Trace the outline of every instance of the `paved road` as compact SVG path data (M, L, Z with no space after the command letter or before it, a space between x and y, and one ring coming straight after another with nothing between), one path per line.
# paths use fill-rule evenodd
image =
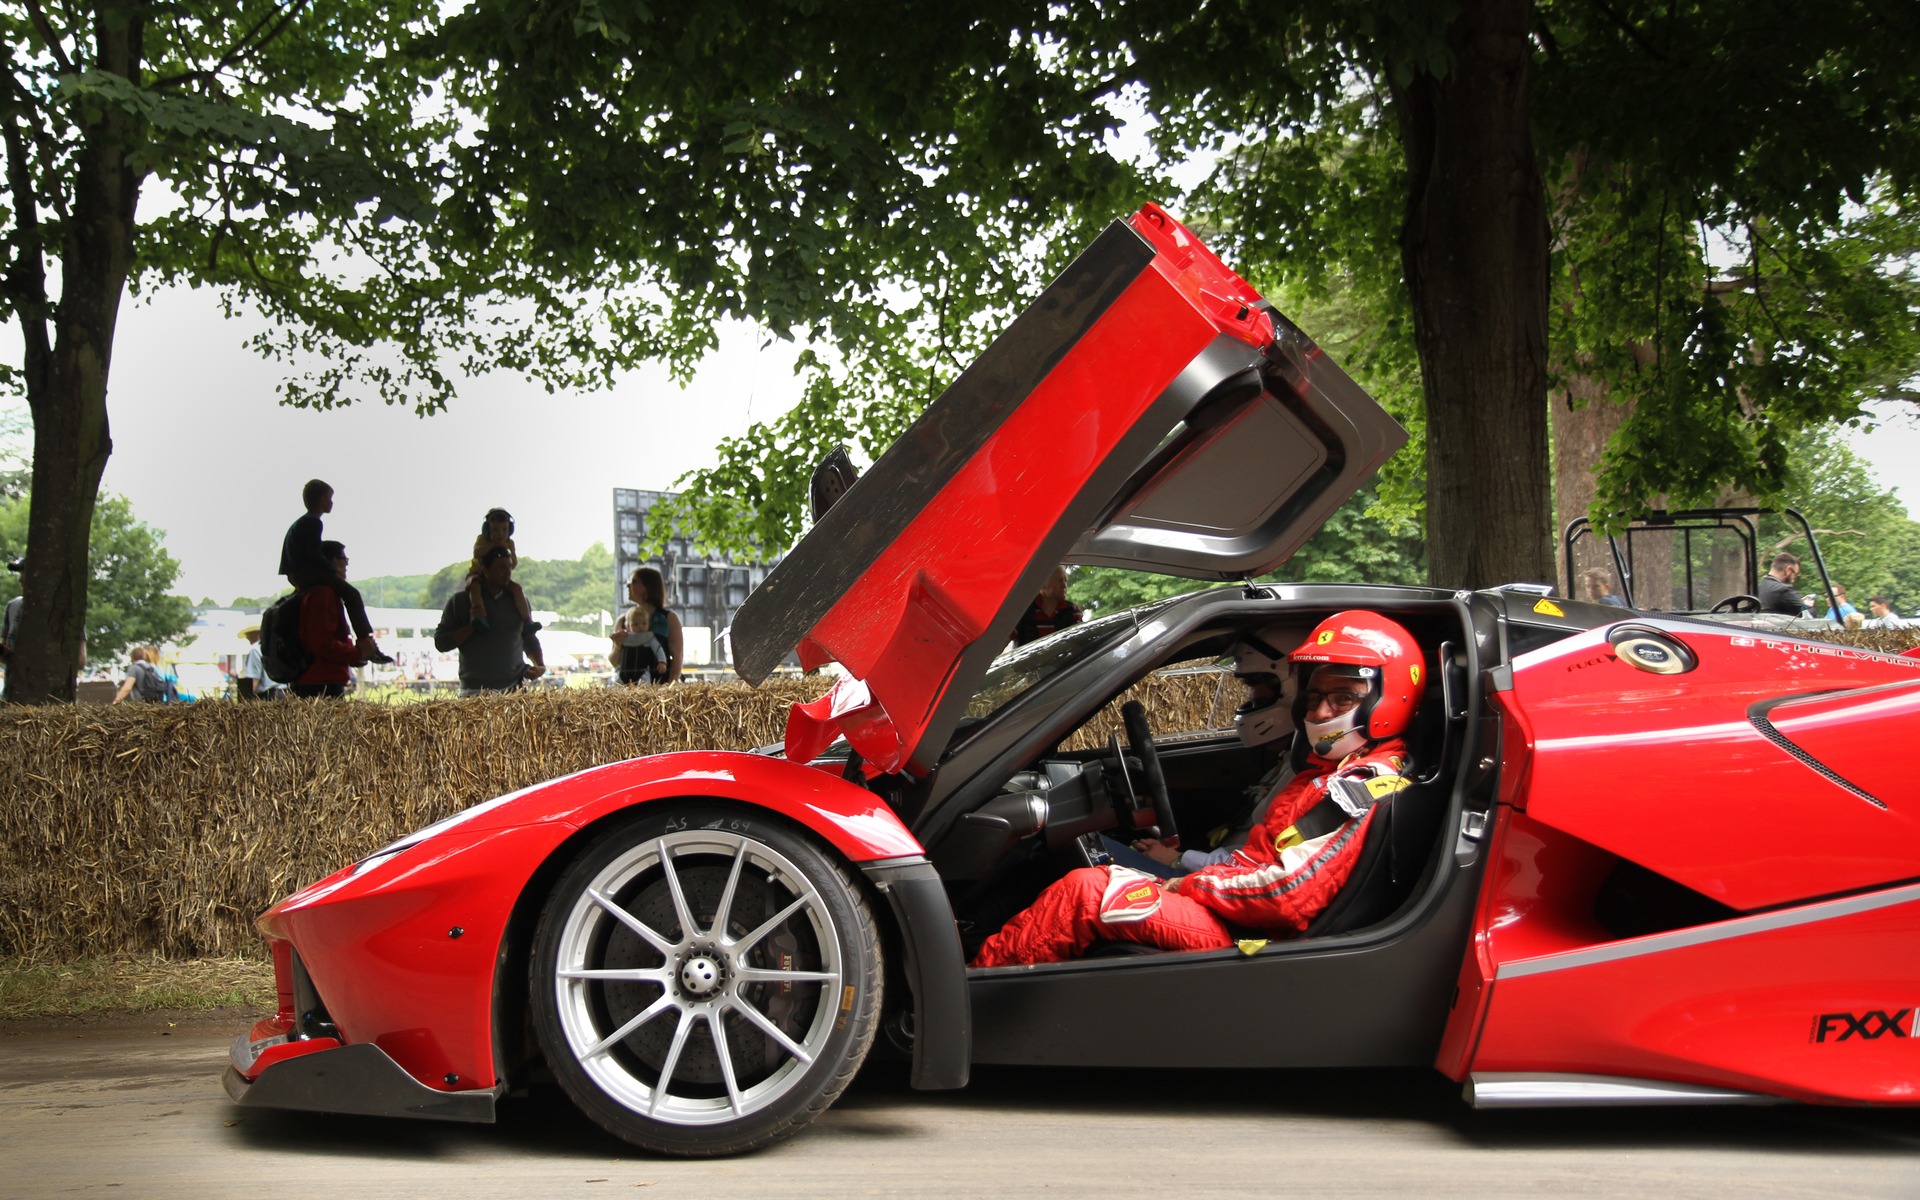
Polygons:
M890 1064L869 1071L825 1118L796 1140L752 1158L700 1163L650 1159L601 1134L559 1101L512 1103L493 1127L242 1111L229 1105L217 1082L227 1043L242 1020L147 1018L84 1026L0 1026L0 1197L95 1195L146 1198L634 1196L710 1199L717 1196L1152 1197L1179 1191L1221 1196L1559 1196L1920 1197L1920 1112L1784 1108L1498 1113L1465 1110L1453 1085L1427 1072L1153 1073L987 1069L963 1093L915 1094Z

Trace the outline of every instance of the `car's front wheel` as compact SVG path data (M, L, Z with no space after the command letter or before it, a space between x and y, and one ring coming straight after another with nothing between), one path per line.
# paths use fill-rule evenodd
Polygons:
M590 1118L617 1135L648 1150L685 1155L725 1155L757 1149L797 1132L828 1107L850 1082L871 1045L882 999L883 955L871 911L847 870L803 834L765 814L716 805L660 805L602 834L564 871L541 916L531 959L530 988L536 1036L561 1085Z

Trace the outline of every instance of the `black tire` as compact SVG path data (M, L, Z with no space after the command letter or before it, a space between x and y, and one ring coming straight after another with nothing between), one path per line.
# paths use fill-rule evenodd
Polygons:
M716 803L655 804L592 840L560 877L541 914L530 960L530 1000L537 1040L562 1088L592 1121L650 1152L715 1157L760 1149L794 1134L827 1109L848 1085L870 1049L882 1004L883 951L870 908L847 870L803 833L767 814Z

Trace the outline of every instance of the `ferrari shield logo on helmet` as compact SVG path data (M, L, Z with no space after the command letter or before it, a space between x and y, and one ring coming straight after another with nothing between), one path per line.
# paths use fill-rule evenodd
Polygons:
M1318 635L1316 644L1323 645L1330 643L1335 638L1336 634L1334 630L1324 630Z
M1410 681L1415 687L1420 684L1422 673L1421 666L1417 663L1410 666Z

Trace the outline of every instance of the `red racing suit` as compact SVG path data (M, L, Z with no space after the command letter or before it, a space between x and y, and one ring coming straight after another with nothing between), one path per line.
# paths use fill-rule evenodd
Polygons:
M1148 915L1115 918L1109 867L1087 867L1070 872L983 944L970 965L981 967L1065 961L1081 956L1095 940L1131 941L1175 951L1226 949L1236 944L1235 928L1274 938L1296 937L1331 901L1350 875L1379 806L1373 806L1323 835L1298 843L1291 836L1293 826L1326 799L1329 780L1339 778L1398 781L1406 768L1405 742L1391 738L1336 763L1312 757L1269 804L1265 817L1233 859L1180 878ZM1139 901L1139 887L1160 887L1143 875L1124 889L1126 899ZM1375 790L1391 795L1391 784ZM1103 921L1103 899L1110 915Z

